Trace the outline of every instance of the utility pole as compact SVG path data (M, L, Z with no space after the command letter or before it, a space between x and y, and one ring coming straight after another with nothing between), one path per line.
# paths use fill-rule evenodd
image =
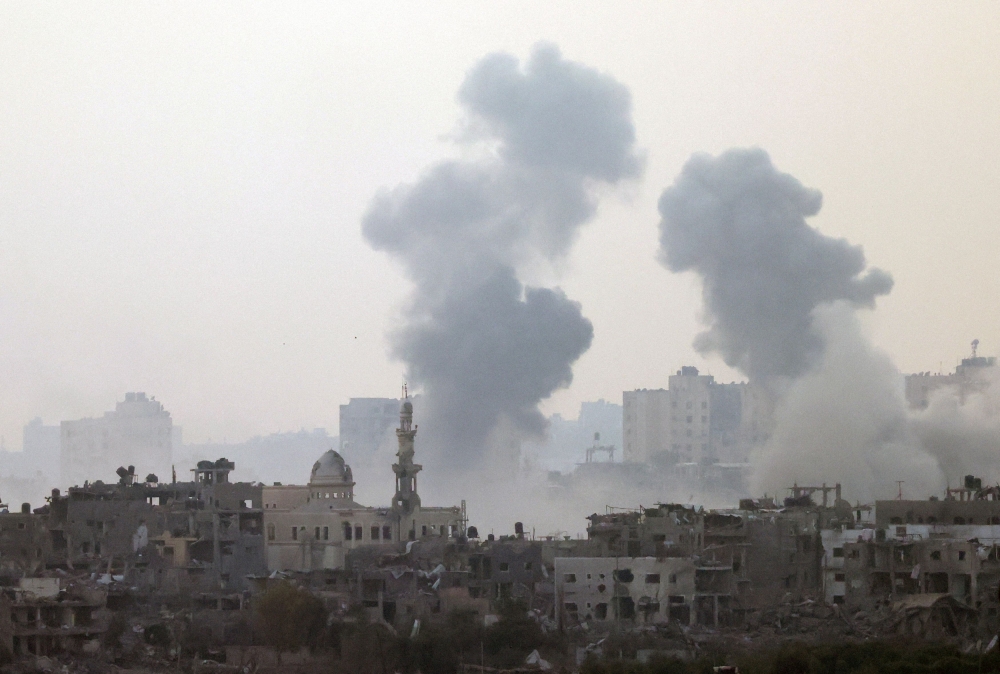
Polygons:
M898 491L897 500L903 500L902 485L906 481L898 480L896 482L898 487Z

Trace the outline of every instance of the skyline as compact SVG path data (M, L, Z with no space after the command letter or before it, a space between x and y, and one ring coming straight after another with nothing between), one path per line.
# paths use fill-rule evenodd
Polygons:
M527 271L540 285L561 287L594 325L594 343L573 367L574 382L542 404L542 412L574 417L582 400L620 400L622 390L659 387L681 365L694 365L724 381L744 379L716 358L697 355L690 343L702 331L700 285L690 274L673 275L657 264L657 199L693 152L719 153L729 146L760 146L783 169L823 194L823 210L808 222L823 233L862 246L870 264L891 273L897 285L861 318L874 343L904 372L950 370L977 337L985 354L1000 354L1000 320L988 302L1000 285L989 263L1000 236L989 207L999 182L1000 132L992 128L1000 87L989 75L998 55L984 46L1000 21L994 12L923 5L904 15L858 4L779 11L760 5L682 9L646 5L614 10L594 4L577 13L557 5L478 10L374 7L359 15L300 4L296 13L222 6L167 11L107 5L105 12L56 12L34 7L0 8L0 84L12 94L0 110L0 391L0 433L13 448L25 423L39 415L48 423L102 414L127 391L144 390L165 404L191 443L227 437L236 441L277 431L336 426L336 407L351 397L395 397L404 366L389 358L386 334L397 324L411 287L400 267L364 244L361 217L379 188L419 179L424 166L462 154L455 144L458 87L473 63L499 50L524 60L538 41L555 43L565 56L615 78L631 91L638 149L646 155L646 175L623 190L608 191L563 262Z

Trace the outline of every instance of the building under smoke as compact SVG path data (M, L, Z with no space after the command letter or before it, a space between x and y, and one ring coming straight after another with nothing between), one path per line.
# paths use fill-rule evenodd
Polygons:
M931 397L938 390L949 389L956 393L960 402L964 402L971 393L984 391L989 385L989 375L995 373L996 357L978 356L979 339L973 341L971 355L967 358L963 358L953 373L949 374L924 372L908 375L905 381L905 392L908 405L911 410L923 410L929 406Z

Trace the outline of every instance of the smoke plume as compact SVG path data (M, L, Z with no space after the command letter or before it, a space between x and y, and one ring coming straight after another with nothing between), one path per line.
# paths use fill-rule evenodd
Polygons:
M863 273L866 265L862 249L843 240L826 237L807 224L805 219L819 212L823 200L819 191L807 188L790 175L777 171L763 149L732 149L717 157L696 154L687 162L675 183L660 196L661 261L673 272L694 271L702 278L704 307L709 329L697 338L696 347L701 353L718 352L729 366L738 368L754 380L801 376L823 353L823 335L815 328L813 310L820 305L842 299L854 306L873 307L875 297L891 291L892 277L877 268Z
M774 168L768 155L761 149L732 149L717 157L692 156L673 185L660 197L662 261L673 272L693 270L702 278L705 319L710 327L695 340L702 353L714 352L749 376L751 386L762 388L770 401L769 438L752 453L751 491L779 491L794 483L842 482L847 493L864 500L891 495L897 479L919 494L935 490L943 481L937 459L925 451L909 422L901 388L902 377L887 356L874 349L860 328L855 309L873 307L875 298L891 291L892 279L885 271L867 268L861 248L823 235L805 221L821 209L821 194Z
M624 85L590 68L563 59L554 45L539 45L523 67L511 55L495 54L482 59L467 75L457 97L465 113L460 143L472 159L444 161L429 168L417 182L378 193L363 221L363 234L375 249L386 251L403 263L415 289L402 326L391 335L392 354L408 364L408 377L427 394L420 427L424 444L445 450L454 464L472 465L499 428L510 429L511 441L544 433L545 420L536 407L541 400L572 381L572 364L589 348L594 330L579 306L558 289L524 286L517 274L525 265L556 260L568 251L580 226L595 213L597 188L640 175L642 162L635 150L630 95Z

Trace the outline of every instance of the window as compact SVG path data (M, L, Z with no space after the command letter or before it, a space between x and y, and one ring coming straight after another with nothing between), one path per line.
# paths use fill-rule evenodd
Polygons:
M391 529L390 525L384 525L382 528L382 536L383 540L391 540Z
M834 604L837 604L841 605L845 603L845 597L842 595L835 595L833 598Z
M594 614L596 619L601 620L607 619L608 605L607 603L598 603L595 607Z
M267 525L267 538L270 542L275 540L275 526L272 522Z
M343 522L344 532L344 540L352 540L353 536L353 529L351 523Z
M371 527L371 540L379 540L379 526L375 525Z
M660 574L656 574L646 574L645 579L646 584L660 584Z
M844 549L845 548L842 547L838 548L833 548L833 557L836 558L843 558L844 556Z
M253 508L253 504L252 499L245 499L243 502L244 508L249 509Z
M532 570L532 562L525 562L524 565L524 571L528 571Z
M422 529L421 534L422 536L426 536L427 534L427 527L426 525L422 525Z
M675 574L670 574L669 577L669 583L674 584L678 583L677 582L677 575Z
M567 612L576 613L578 610L577 604L574 602L566 602L564 605Z
M576 583L576 575L572 573L565 573L564 578L563 577L564 583Z
M359 525L355 527L355 540L359 540L358 541L362 540L363 536L363 526Z
M292 540L297 540L298 538L298 528L294 526L293 526L291 530Z
M966 556L966 552L964 551L959 551L958 553L958 557L959 561L964 561Z
M316 525L314 535L315 540L320 540L320 535L321 537L320 531L320 527Z
M941 552L940 550L936 550L931 552L930 558L933 560L940 560L941 558Z
M329 527L324 525L323 530L323 540L329 540Z
M509 571L509 564L506 562L500 562L498 566L499 570L499 571L504 572Z
M834 577L835 582L845 582L847 576L843 573L837 573Z
M446 536L447 532L446 525L441 525L440 528L440 535L442 536Z

